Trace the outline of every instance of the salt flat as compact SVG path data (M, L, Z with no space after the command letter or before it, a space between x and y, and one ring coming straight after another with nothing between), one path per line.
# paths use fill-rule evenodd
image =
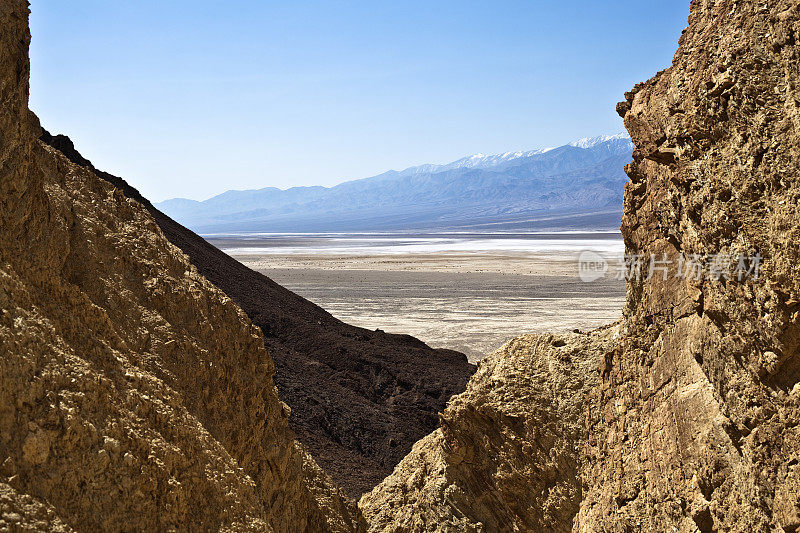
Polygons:
M572 246L564 246L560 236L551 249L539 239L530 247L536 252L527 252L517 238L506 240L514 248L503 249L493 240L483 250L472 241L461 251L449 240L446 245L449 251L438 250L434 244L406 240L394 247L383 241L371 241L375 246L360 248L352 242L334 244L325 239L306 244L306 240L292 237L290 245L266 247L260 239L245 243L228 237L209 239L248 266L269 276L279 283L316 303L344 321L363 327L413 335L433 346L459 350L467 354L472 362L479 359L519 334L551 331L588 330L613 321L620 317L625 295L625 283L610 276L587 284L578 277L578 255L586 243L585 239L575 238ZM608 253L621 252L621 244L611 237L591 248ZM420 246L426 246L425 253L415 253Z

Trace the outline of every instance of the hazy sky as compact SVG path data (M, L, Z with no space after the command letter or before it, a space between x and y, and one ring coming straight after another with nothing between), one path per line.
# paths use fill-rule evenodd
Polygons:
M559 145L581 137L621 131L623 125L613 109L625 91L669 65L688 14L688 0L524 1L260 1L256 0L200 1L32 0L32 107L50 132L69 134L83 155L102 169L121 175L154 202L176 196L203 199L226 190L271 186L328 185L423 163L445 163L476 152L492 153Z

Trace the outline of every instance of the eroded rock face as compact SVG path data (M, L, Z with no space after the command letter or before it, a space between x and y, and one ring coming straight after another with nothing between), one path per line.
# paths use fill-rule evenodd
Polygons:
M587 394L598 382L598 363L615 345L616 327L610 327L588 334L525 336L516 339L482 361L466 392L453 398L441 418L441 428L419 442L388 478L361 499L360 505L372 531L404 532L409 531L449 532L466 531L570 531L581 501L579 471L581 443L585 441L584 406Z
M692 1L690 20L671 67L635 88L618 108L636 146L625 196L623 231L628 252L645 256L645 271L651 254L677 260L681 254L719 260L719 254L732 256L734 271L718 280L713 267L705 269L701 279L675 279L675 266L666 281L660 273L647 281L629 283L624 337L620 347L604 362L597 406L589 422L590 443L583 473L586 492L576 531L615 530L745 531L796 530L800 523L798 464L800 408L800 319L798 315L800 295L800 109L800 14L796 1L722 1ZM761 255L760 277L735 273L739 257L752 258ZM746 259L747 268L758 260Z
M507 391L496 399L498 412L527 400L530 428L540 412L550 412L554 397L536 393L542 386L502 367L480 369L467 391L448 408L444 428L421 442L390 478L360 503L374 530L545 530L567 530L577 497L581 503L572 523L573 531L800 531L800 183L800 6L793 1L696 0L672 66L634 89L618 107L636 147L626 189L622 229L629 254L643 258L644 277L630 282L619 341L599 357L599 383L582 397L586 426L559 434L582 451L572 456L581 467L551 466L547 455L528 454L510 469L508 448L515 442L537 443L537 434L516 433L520 423L512 418L480 416L485 397L477 389ZM564 497L541 500L538 482L502 484L524 472L552 472ZM569 428L579 418L574 409L566 409L561 424ZM565 518L543 520L542 501L552 502L553 515ZM512 495L524 495L531 507L513 507ZM564 382L544 373L539 378L563 388ZM569 478L579 471L580 483ZM697 276L694 264L704 265Z
M345 324L311 302L282 287L266 276L248 268L161 212L123 179L97 169L77 151L69 137L43 132L41 139L64 154L72 162L91 170L147 209L167 239L185 253L198 272L235 301L264 334L266 345L275 363L275 380L281 397L291 408L290 425L302 443L331 477L353 497L358 497L379 483L409 451L414 443L437 427L438 415L452 395L462 392L476 367L468 363L465 355L451 350L433 349L411 336L372 331Z
M289 409L279 401L272 379L274 368L259 331L230 299L200 275L179 250L168 242L146 210L88 170L73 164L57 151L39 142L39 123L28 110L28 2L9 0L0 5L0 184L0 528L100 530L231 529L289 531L354 531L362 527L358 513L297 445L287 423Z

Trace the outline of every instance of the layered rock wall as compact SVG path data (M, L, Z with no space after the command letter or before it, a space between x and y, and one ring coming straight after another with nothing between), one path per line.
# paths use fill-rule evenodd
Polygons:
M624 338L619 348L604 362L597 407L589 421L590 441L583 474L587 492L575 530L627 529L725 531L795 530L800 524L797 463L800 451L800 352L800 210L800 45L800 11L795 1L697 1L692 2L688 29L684 31L672 66L628 93L619 110L636 146L629 172L622 229L628 251L644 257L644 271L652 257L674 261L666 281L661 274L629 284ZM675 277L681 256L706 264L700 276Z
M237 303L264 335L267 348L276 364L275 380L280 396L291 408L290 425L300 440L331 477L353 497L358 497L379 483L411 449L413 443L437 427L437 416L452 395L462 392L475 369L461 353L444 349L433 349L414 337L368 330L343 323L316 305L283 287L261 273L251 270L161 212L123 179L97 169L77 151L68 137L42 131L41 140L58 150L74 163L90 170L147 209L167 239L185 253L201 275L210 281Z
M598 383L598 362L615 346L618 327L613 326L588 334L526 336L516 339L482 361L466 392L453 398L441 418L441 428L419 442L391 475L359 502L372 531L404 532L409 531L449 532L468 531L570 531L582 498L579 474L581 443L585 441L584 406L589 391Z
M146 210L87 169L74 165L57 151L39 142L39 123L28 110L28 3L8 0L0 6L0 254L0 528L111 530L223 529L291 531L355 531L361 527L359 515L298 446L287 424L289 409L279 401L272 379L274 364L265 349L262 334L230 299L200 275L179 250L169 243Z
M530 415L553 407L553 397L535 394L541 385L499 366L481 369L467 390L446 411L443 428L420 443L389 479L360 503L374 530L401 531L409 524L430 531L457 530L455 524L475 530L564 530L571 521L573 531L800 531L800 152L800 5L791 1L695 0L672 66L634 88L618 108L636 146L625 193L622 229L628 253L643 275L631 279L618 341L598 350L586 346L583 358L595 352L599 375L596 385L581 396L581 413L565 410L561 425L580 423L583 431L564 432L560 448L571 442L579 468L559 465L552 474L581 496L574 520L542 521L543 509L551 509L550 516L570 516L576 509L573 498L540 499L525 493L524 487L538 487L534 478L508 492L500 481L510 456L500 450L516 442L515 419L498 417L471 435L495 435L483 442L473 437L469 463L461 462L461 439L453 438L478 423L452 426L453 413L477 413L461 419L481 420L482 389L506 391L498 403L504 409L528 400ZM510 472L553 472L549 457L529 452ZM530 507L510 507L505 494L525 495ZM546 374L540 378L563 388L564 382ZM526 434L519 442L538 443L533 434Z

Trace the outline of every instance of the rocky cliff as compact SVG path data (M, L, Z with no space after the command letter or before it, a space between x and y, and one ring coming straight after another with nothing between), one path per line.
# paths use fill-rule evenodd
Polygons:
M288 424L289 407L279 401L272 379L275 364L265 350L262 334L234 302L199 274L182 252L168 242L149 213L110 184L37 140L41 129L28 107L28 2L8 0L0 8L0 266L0 529L135 530L201 529L299 531L357 531L363 526L359 515L295 441Z
M466 392L453 398L441 418L441 428L416 444L412 452L398 465L393 474L361 499L360 505L373 532L439 531L446 532L473 531L569 531L581 501L581 487L579 482L580 448L577 444L586 440L586 428L583 422L584 405L589 392L598 382L598 362L614 345L619 328L615 325L587 334L525 336L514 340L482 361Z
M232 298L263 332L266 345L275 362L275 380L281 397L291 408L290 424L303 444L339 485L355 498L371 489L410 451L413 443L437 427L437 415L452 395L463 391L474 368L461 353L450 350L433 349L413 337L363 329L345 324L314 304L279 285L269 278L244 266L161 212L123 179L97 169L77 151L69 137L42 132L41 140L58 150L74 163L92 171L147 209L167 239L185 253L198 272Z
M634 267L619 337L614 341L594 340L577 352L569 348L571 361L597 362L596 387L587 379L580 384L581 369L546 362L559 348L530 351L529 367L523 367L513 345L483 364L464 395L455 398L444 414L442 429L423 440L386 481L360 502L373 530L484 531L800 531L800 194L800 6L794 1L695 0L672 66L634 88L618 107L635 145L624 201L623 235ZM528 380L528 372L558 387L550 394L542 394L542 385ZM562 396L578 402L563 410ZM513 448L516 442L528 444L527 450ZM517 405L528 406L520 418ZM546 337L530 342L539 347ZM517 416L486 415L506 412Z
M629 283L625 328L627 332L618 348L604 359L596 407L589 414L589 440L583 476L587 491L575 529L585 531L634 528L651 530L710 531L795 531L800 525L799 490L800 346L800 158L800 9L796 1L723 1L692 1L690 18L671 67L633 89L618 108L636 146L626 189L622 229L629 252L643 255L645 272L652 256L674 260L669 275ZM706 263L701 275L675 276L681 255Z

